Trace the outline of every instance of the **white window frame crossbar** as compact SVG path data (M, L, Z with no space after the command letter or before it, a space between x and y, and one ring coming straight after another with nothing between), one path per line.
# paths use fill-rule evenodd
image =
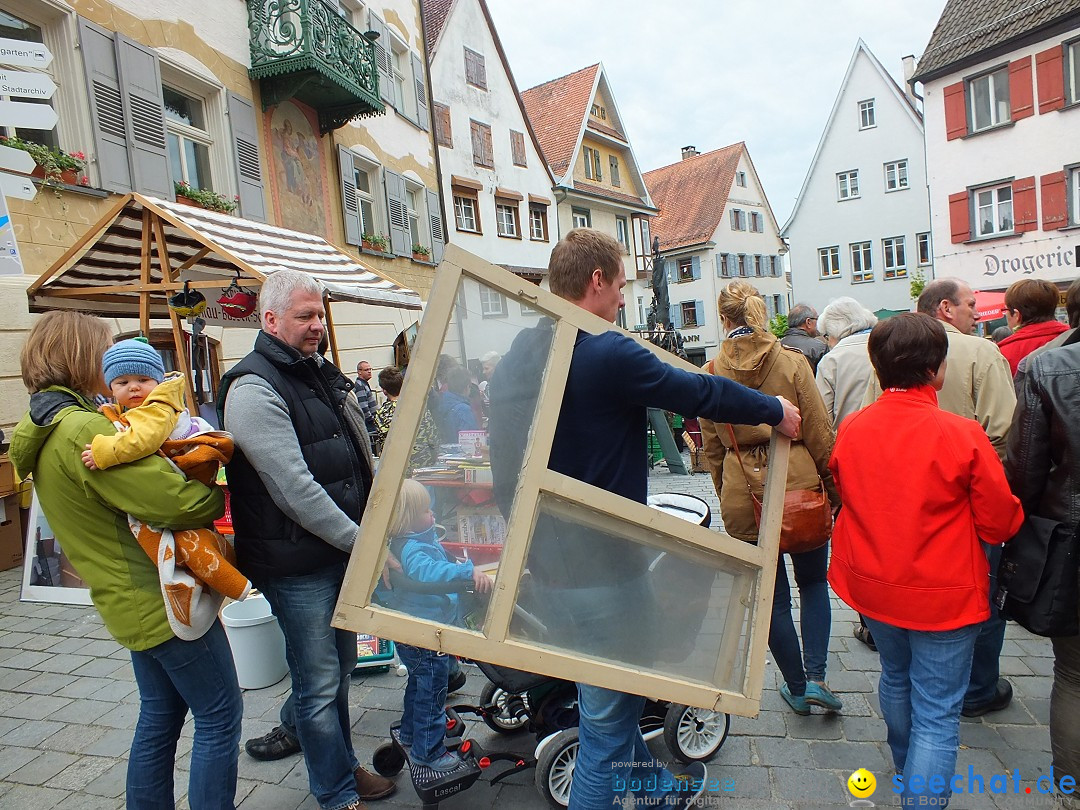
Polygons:
M859 171L858 173L858 169L837 173L837 186L838 200L842 201L850 199L855 199L860 197L859 183Z
M1013 188L1011 183L1004 183L972 189L972 201L976 239L1015 233L1015 217ZM984 231L984 225L988 221L991 226ZM989 213L989 220L982 218Z
M901 160L884 163L885 182L885 191L890 192L909 189L908 170L908 161L904 159Z
M848 246L852 263L852 283L865 283L873 281L872 249L872 242L868 241L852 243Z

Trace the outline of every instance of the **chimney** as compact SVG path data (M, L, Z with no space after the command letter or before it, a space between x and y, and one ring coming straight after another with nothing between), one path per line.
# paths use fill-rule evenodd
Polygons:
M691 146L684 146L681 151L681 159L685 160L686 159L692 157L697 156L699 153L695 146L689 145Z
M916 60L914 55L909 55L902 57L902 65L904 81L904 85L903 89L910 102L915 106L917 103L917 99L910 81L916 70Z

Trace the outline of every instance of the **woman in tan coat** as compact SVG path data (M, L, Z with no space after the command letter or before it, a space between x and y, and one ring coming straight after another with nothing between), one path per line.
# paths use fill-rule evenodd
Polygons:
M801 438L792 441L786 489L816 489L823 480L834 510L840 505L828 465L835 434L808 360L799 351L786 348L767 330L765 304L756 288L745 281L733 281L722 290L718 303L721 322L728 334L708 370L770 395L783 396L798 406L803 418ZM768 645L786 682L780 689L782 697L797 714L809 714L811 704L838 712L843 704L824 684L831 615L827 579L828 545L790 557L800 595L803 650L792 619L790 587L782 554L778 561ZM757 497L762 497L771 429L768 425L734 426L701 420L701 427L707 461L720 502L725 531L738 539L756 543L759 530L747 484ZM732 428L742 456L742 465L732 449Z

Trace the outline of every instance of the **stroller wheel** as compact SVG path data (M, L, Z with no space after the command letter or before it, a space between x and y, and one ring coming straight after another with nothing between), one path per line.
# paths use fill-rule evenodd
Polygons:
M526 696L509 693L489 681L484 687L479 698L479 702L482 707L494 707L495 711L483 716L484 721L489 728L498 733L505 734L512 734L525 728L528 723L528 704Z
M677 760L685 764L696 761L708 761L712 759L725 742L729 729L730 719L727 713L687 706L682 704L671 704L664 719L664 739L668 748Z
M405 758L392 742L387 742L380 745L375 751L372 759L373 767L379 775L386 777L394 776L400 772L406 762Z
M535 780L536 787L553 808L568 808L574 770L579 748L578 727L563 730L541 743L540 750L536 765Z

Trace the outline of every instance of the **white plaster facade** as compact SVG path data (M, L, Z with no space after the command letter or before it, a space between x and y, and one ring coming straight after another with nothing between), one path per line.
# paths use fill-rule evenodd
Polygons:
M1019 278L1032 277L1067 285L1080 276L1080 91L1076 88L1080 78L1080 15L1075 15L1071 28L1007 52L999 51L982 60L925 81L926 142L936 275L960 277L977 290L1003 290ZM944 97L945 90L995 67L1031 64L1027 80L1033 108L1024 118L1013 115L1002 126L948 139ZM1014 230L988 237L980 237L974 200L979 187L994 184L1013 185ZM1073 70L1071 82L1066 75L1064 105L1048 110L1040 69L1040 54L1065 51L1064 71ZM1064 208L1050 199L1046 179L1064 172L1067 198ZM1029 194L1034 219L1029 230L1023 230L1022 189L1026 177L1034 180L1034 189ZM966 191L969 222L968 235L954 234L956 207L965 205L960 198ZM1062 211L1067 219L1047 222L1051 207ZM1074 61L1069 64L1070 44Z
M911 308L910 281L916 270L930 278L932 253L924 246L920 257L920 235L930 233L930 210L927 196L922 117L862 40L858 42L793 211L781 233L789 243L793 301L820 309L836 297L851 296L870 309L905 310ZM842 200L841 174L858 172L858 193ZM866 255L865 243L869 243L871 278L861 281L852 251L857 249L860 263ZM873 103L873 122L864 120L866 102ZM835 249L837 260L827 253L827 275L820 251ZM906 162L906 185L900 181L900 161ZM898 244L903 239L903 262L898 262Z
M552 189L554 182L526 118L513 77L490 18L479 0L455 0L436 41L429 44L433 102L448 108L450 145L438 144L441 182L449 240L491 263L534 276L546 273L548 258L558 236ZM465 178L481 187L464 189L466 197L475 197L478 230L470 229L455 209L455 178ZM490 168L475 163L470 129L472 120L490 126L493 164ZM486 90L466 81L466 49L481 56L486 69ZM501 235L496 206L516 209L516 235ZM515 163L511 140L517 139L523 153L525 166ZM533 211L543 218L542 231L533 232ZM506 191L522 196L520 201L499 195Z

